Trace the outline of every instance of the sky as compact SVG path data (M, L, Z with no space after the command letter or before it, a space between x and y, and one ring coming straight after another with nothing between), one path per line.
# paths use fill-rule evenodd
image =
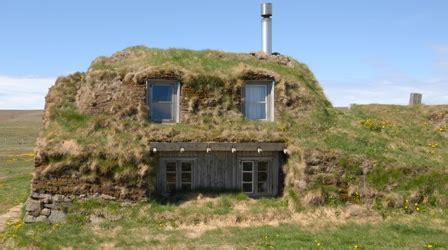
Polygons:
M0 109L43 109L46 93L57 77L79 71L86 71L91 61L101 55L110 55L129 46L140 45L159 48L213 49L236 52L250 52L261 50L260 4L264 1L254 0L230 0L222 1L200 0L165 0L161 1L135 0L95 0L60 1L54 0L1 0L0 5ZM327 0L272 0L273 6L273 51L290 56L308 65L323 88L326 95L335 106L347 106L353 103L364 104L370 103L407 104L411 92L422 92L424 104L448 104L448 0L380 0L370 1L348 0L333 1Z

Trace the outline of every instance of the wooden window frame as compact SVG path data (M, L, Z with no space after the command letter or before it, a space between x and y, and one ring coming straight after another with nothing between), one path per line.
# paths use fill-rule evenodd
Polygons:
M253 164L252 175L252 192L245 192L245 193L253 195L264 195L270 193L269 186L272 182L272 180L273 176L270 175L273 165L273 159L269 157L245 157L239 159L240 164L241 178L241 184L240 186L242 191L244 192L243 188L243 184L248 182L243 182L243 173L249 171L244 171L243 166L243 162L252 162ZM266 169L267 176L266 183L267 187L265 191L266 192L259 192L258 189L258 163L260 162L267 162L267 171Z
M272 122L275 120L275 93L274 89L275 85L275 81L267 80L246 80L243 85L241 89L242 105L242 110L241 110L245 118L245 119L257 121ZM246 93L246 86L265 86L266 92L265 100L266 104L266 115L265 119L249 119L247 116Z
M195 176L194 171L196 163L196 158L164 158L160 159L160 167L162 167L162 172L164 183L164 184L163 188L164 192L168 192L167 189L168 184L172 184L167 182L167 173L166 164L169 162L175 162L176 164L176 187L174 191L178 192L179 191L185 191L183 190L182 189L182 185L186 183L190 183L190 190L193 190L194 186ZM185 162L190 162L191 164L191 171L188 172L191 174L191 181L189 182L183 182L182 179L182 163Z
M157 123L180 123L180 90L181 86L178 81L168 80L155 79L151 79L146 81L146 103L149 108L148 116L148 120ZM172 86L173 91L171 104L172 104L171 110L172 114L172 119L153 120L152 115L152 98L153 100L152 93L153 95L152 87L155 85L164 86Z

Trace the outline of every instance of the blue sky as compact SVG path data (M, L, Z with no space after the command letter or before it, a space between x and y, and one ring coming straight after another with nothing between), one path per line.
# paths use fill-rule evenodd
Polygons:
M259 50L261 45L259 6L263 1L255 0L240 0L212 1L200 0L182 1L166 0L162 1L132 0L125 1L99 0L95 1L17 0L1 0L0 5L0 109L43 109L45 95L57 76L85 70L94 58L101 55L109 55L124 48L135 45L163 48L215 49L228 51L247 52ZM348 0L334 1L326 0L304 1L273 0L273 50L293 57L309 66L321 84L330 100L337 106L346 106L352 103L384 103L407 104L410 92L423 92L423 102L429 104L448 104L448 0L382 0L370 1Z

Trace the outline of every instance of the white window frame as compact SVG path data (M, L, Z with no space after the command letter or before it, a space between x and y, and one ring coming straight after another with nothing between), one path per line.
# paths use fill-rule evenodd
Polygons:
M162 123L179 123L180 119L180 84L178 81L166 80L157 80L151 79L146 82L147 98L147 105L150 111L148 114L148 119L153 122ZM152 105L153 93L152 88L154 85L163 86L172 86L173 91L171 101L171 108L172 118L170 119L154 120L152 117Z
M254 181L255 165L255 161L253 160L242 160L241 163L241 190L246 193L253 194L255 190L254 189L254 185L255 179ZM247 163L248 162L252 164L252 170L250 171L245 171L243 165L245 163ZM252 175L252 177L250 182L246 181L244 181L244 173L251 173ZM243 187L245 183L246 184L247 184L250 183L251 185L251 192L245 192Z
M245 158L241 158L239 159L240 163L241 177L241 191L243 191L244 193L243 184L251 182L246 182L243 179L243 173L253 172L252 173L252 191L250 192L245 192L245 193L253 195L263 195L268 193L271 192L269 186L272 181L273 176L269 176L272 170L273 159L269 157L247 157ZM266 169L267 176L266 183L267 187L265 191L266 192L259 192L258 189L258 163L260 162L267 162L267 171ZM252 164L252 171L244 171L243 164L245 162L251 162Z
M259 121L272 122L275 118L275 113L274 115L275 109L275 97L274 91L275 83L274 81L258 80L249 80L244 82L246 83L243 85L242 94L243 109L242 111L244 115L245 119ZM246 87L248 86L264 86L266 95L265 98L265 111L266 117L263 119L250 119L247 117L248 109L246 94Z

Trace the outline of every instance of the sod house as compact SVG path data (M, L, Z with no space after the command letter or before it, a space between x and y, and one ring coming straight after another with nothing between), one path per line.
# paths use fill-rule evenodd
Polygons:
M297 134L304 134L315 129L309 126L319 117L326 117L332 108L314 77L306 66L286 56L261 53L228 53L210 50L196 51L177 49L161 50L139 46L126 49L108 57L100 57L93 61L86 73L77 73L58 79L47 95L43 122L45 126L37 141L35 152L35 170L29 202L39 205L27 207L28 215L41 216L39 209L47 208L59 211L61 200L71 200L77 197L104 196L113 199L140 200L155 194L165 196L191 190L223 190L242 191L254 197L279 195L285 186L291 186L298 177L293 166L301 162L300 143Z

